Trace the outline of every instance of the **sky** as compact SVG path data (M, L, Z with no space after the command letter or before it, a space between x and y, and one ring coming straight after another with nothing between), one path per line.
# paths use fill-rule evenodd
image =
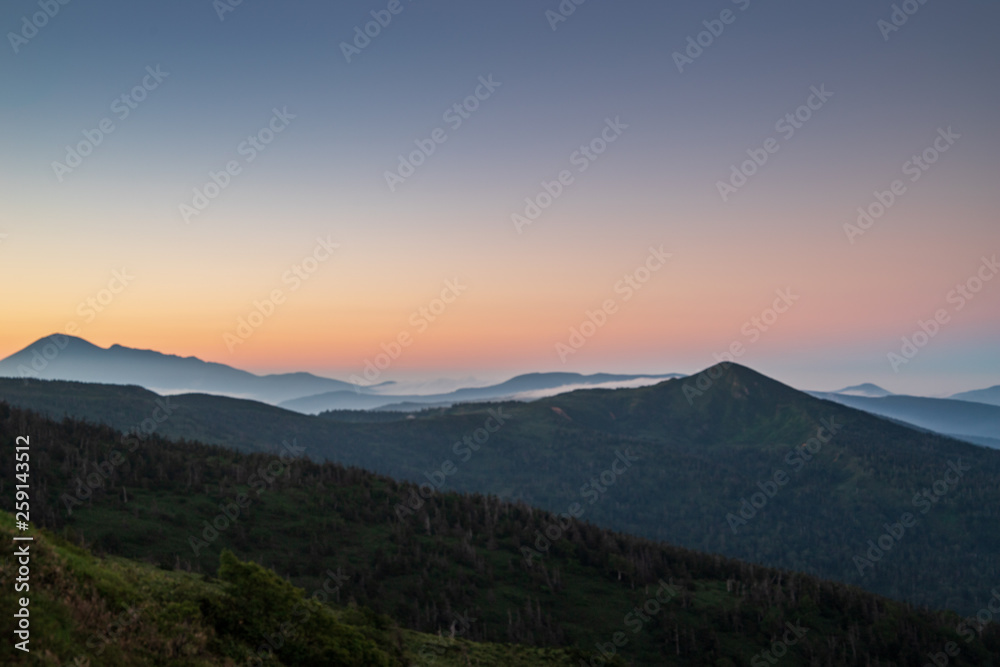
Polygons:
M871 380L893 391L939 395L1000 383L998 255L1000 46L995 34L1000 8L994 1L687 2L383 0L359 2L199 0L195 2L10 0L0 8L0 150L0 358L54 332L73 333L103 347L118 344L216 361L257 372L305 370L343 379L368 369L378 380L441 377L504 378L527 371L693 373L727 357L803 389L830 389Z

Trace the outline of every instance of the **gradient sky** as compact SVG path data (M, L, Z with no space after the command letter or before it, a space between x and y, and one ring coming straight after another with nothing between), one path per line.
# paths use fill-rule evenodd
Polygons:
M1000 383L1000 278L987 283L960 311L947 294L999 251L1000 99L1000 5L993 1L930 0L886 39L877 22L891 19L891 1L586 2L553 30L545 13L559 2L402 0L400 13L348 64L340 46L390 2L244 1L221 17L212 2L80 1L66 3L34 33L24 22L40 11L38 1L10 0L0 8L0 84L0 287L3 305L0 357L75 323L78 335L104 347L115 343L212 360L259 372L307 370L346 379L405 331L413 341L378 379L442 376L506 377L523 371L695 372L736 341L746 346L738 361L801 388L826 389L872 380L894 391L938 395ZM773 136L780 149L725 202L716 184ZM391 192L384 175L438 127L448 136L413 174ZM549 208L519 233L511 218L564 169L574 178ZM178 209L233 159L242 169L203 212L186 222ZM893 371L887 357L941 308L949 319L912 360ZM844 228L898 178L907 189L869 229L849 242ZM609 298L618 308L581 348L562 361L555 347ZM107 118L115 128L61 182L52 166ZM599 136L609 117L629 126L583 173L571 161L575 150ZM242 344L227 346L224 337L275 289L285 298ZM726 9L733 21L680 73L673 57ZM834 94L788 139L774 125L822 86ZM960 136L914 183L902 169L948 128ZM276 107L296 116L250 163L240 144L267 126ZM644 264L652 245L672 255L630 299L615 284ZM501 85L455 129L442 116L490 76ZM799 299L755 340L743 328L787 288ZM286 273L313 253L320 237L340 246L299 286ZM418 314L455 278L467 288L424 330ZM122 119L120 102L156 66L169 75ZM123 269L134 278L98 312L85 306Z

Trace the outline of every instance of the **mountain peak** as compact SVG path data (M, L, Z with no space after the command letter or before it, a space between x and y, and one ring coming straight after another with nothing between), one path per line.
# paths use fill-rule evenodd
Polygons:
M21 350L17 354L21 352L29 351L39 346L54 345L59 349L65 349L71 346L76 349L85 349L100 350L104 349L80 337L62 333L54 333L38 339Z
M717 398L722 399L727 396L740 400L750 399L754 403L761 401L784 400L791 395L800 393L795 389L743 365L733 362L721 362L692 375L664 383L657 386L670 387L669 391L679 391L691 406L702 402L702 396L706 399L703 403L712 403Z
M785 387L787 386L742 364L724 361L709 367L704 370L689 377L688 379L696 379L701 376L705 376L714 383L721 381L730 383L735 382L747 383L752 382L758 383L763 382Z
M862 383L862 384L851 386L830 393L872 397L884 397L894 395L893 392L886 390L879 386L872 383Z

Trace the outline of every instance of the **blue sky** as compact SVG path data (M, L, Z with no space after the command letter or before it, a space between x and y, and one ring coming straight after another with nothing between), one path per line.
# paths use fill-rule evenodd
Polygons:
M1000 382L997 345L999 282L990 283L911 360L894 371L887 357L942 306L951 288L973 276L983 256L997 252L998 60L996 2L927 2L889 33L893 2L586 2L554 27L545 14L560 3L403 0L388 24L348 63L341 46L390 2L280 3L246 0L220 16L217 2L14 2L0 9L3 153L0 271L7 311L0 352L7 355L75 318L79 301L99 291L115 267L132 266L138 278L80 334L102 345L117 343L197 356L255 370L308 369L340 377L355 373L455 276L468 281L470 289L386 371L398 375L504 375L531 370L690 372L705 367L734 342L747 343L741 362L801 386L823 388L874 379L895 390L940 393ZM341 249L257 331L233 350L223 341L256 300L282 286L281 276L329 234ZM649 247L662 245L673 254L667 267L564 362L557 352L592 311L613 295L616 282L643 262ZM948 128L961 137L864 233L851 239L844 227L903 175L903 164ZM740 329L786 287L802 298L752 344ZM393 191L385 175L440 127L448 137ZM511 220L567 169L573 182L520 234ZM571 156L599 135L610 118L628 127L585 171L576 171ZM771 137L779 148L725 201L718 186ZM181 209L233 160L240 170L204 210L185 219ZM78 166L60 174L53 166L107 119L115 126ZM833 93L789 138L776 131L776 121L800 108L822 86ZM482 76L500 83L457 128L447 125L444 112L475 94ZM294 117L250 163L239 146L267 127L277 109ZM169 73L123 119L117 111L149 69ZM679 71L674 57L700 35L706 47ZM42 5L55 14L35 33L25 27Z

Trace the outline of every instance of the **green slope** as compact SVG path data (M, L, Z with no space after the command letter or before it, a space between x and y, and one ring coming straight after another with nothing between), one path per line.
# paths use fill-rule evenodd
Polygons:
M573 654L564 650L471 642L460 637L442 637L402 629L386 617L360 607L330 608L258 564L239 561L230 551L223 552L217 576L208 577L187 572L162 570L152 565L117 557L101 558L44 530L31 530L29 591L17 593L6 584L0 593L0 603L5 611L20 609L18 598L29 595L30 637L24 653L7 640L0 647L0 663L34 665L268 665L315 665L368 666L439 665L449 667L463 665L565 666L577 664ZM0 534L8 543L16 533L13 515L0 511ZM3 582L14 580L15 563L7 555L0 566Z
M11 470L14 437L28 433L32 440L32 519L73 540L82 538L96 550L158 565L179 581L198 581L194 573L215 573L224 548L267 567L309 592L327 588L333 605L357 604L388 616L405 629L448 635L456 627L459 639L520 644L526 647L573 647L573 664L599 664L600 650L615 652L632 664L743 665L771 650L793 624L806 632L788 648L790 665L823 659L844 665L862 654L885 665L914 665L950 641L961 644L962 654L952 664L989 665L1000 652L1000 632L991 624L980 635L953 614L922 611L846 586L645 541L493 498L434 493L411 513L401 509L417 488L356 469L150 438L134 451L114 455L121 434L107 428L68 421L57 423L0 404L0 468ZM199 603L200 613L239 650L238 623L211 614ZM88 477L99 483L79 502L67 500ZM424 637L421 652L431 662L430 642ZM54 625L73 628L53 611ZM414 651L405 635L397 649ZM243 609L248 603L233 603L220 609ZM272 481L258 483L262 468ZM242 493L249 499L235 515ZM504 657L491 664L517 664ZM529 545L540 549L528 561ZM461 657L458 649L441 657Z
M315 460L332 460L412 481L440 484L440 488L491 494L561 513L579 502L586 521L643 537L855 584L879 594L968 614L983 608L1000 580L1000 534L995 530L1000 512L1000 453L894 424L853 409L811 397L738 365L718 366L696 376L636 389L578 391L529 403L473 404L420 413L412 419L375 423L359 422L357 413L310 417L247 401L196 395L169 398L171 413L163 423L152 422L159 397L142 389L67 383L0 381L0 397L57 416L67 413L125 428L144 423L167 437L196 439L250 451L280 451L281 444L294 442ZM866 559L871 545L908 512L914 523L879 561ZM942 479L959 459L968 470L933 503L915 497ZM817 435L824 420L833 420L838 432L812 455L801 446ZM636 459L621 475L606 474L613 485L600 484L620 450ZM495 434L480 430L491 423L489 410L500 410L506 421ZM462 440L487 435L481 444ZM752 498L761 508L747 507Z

